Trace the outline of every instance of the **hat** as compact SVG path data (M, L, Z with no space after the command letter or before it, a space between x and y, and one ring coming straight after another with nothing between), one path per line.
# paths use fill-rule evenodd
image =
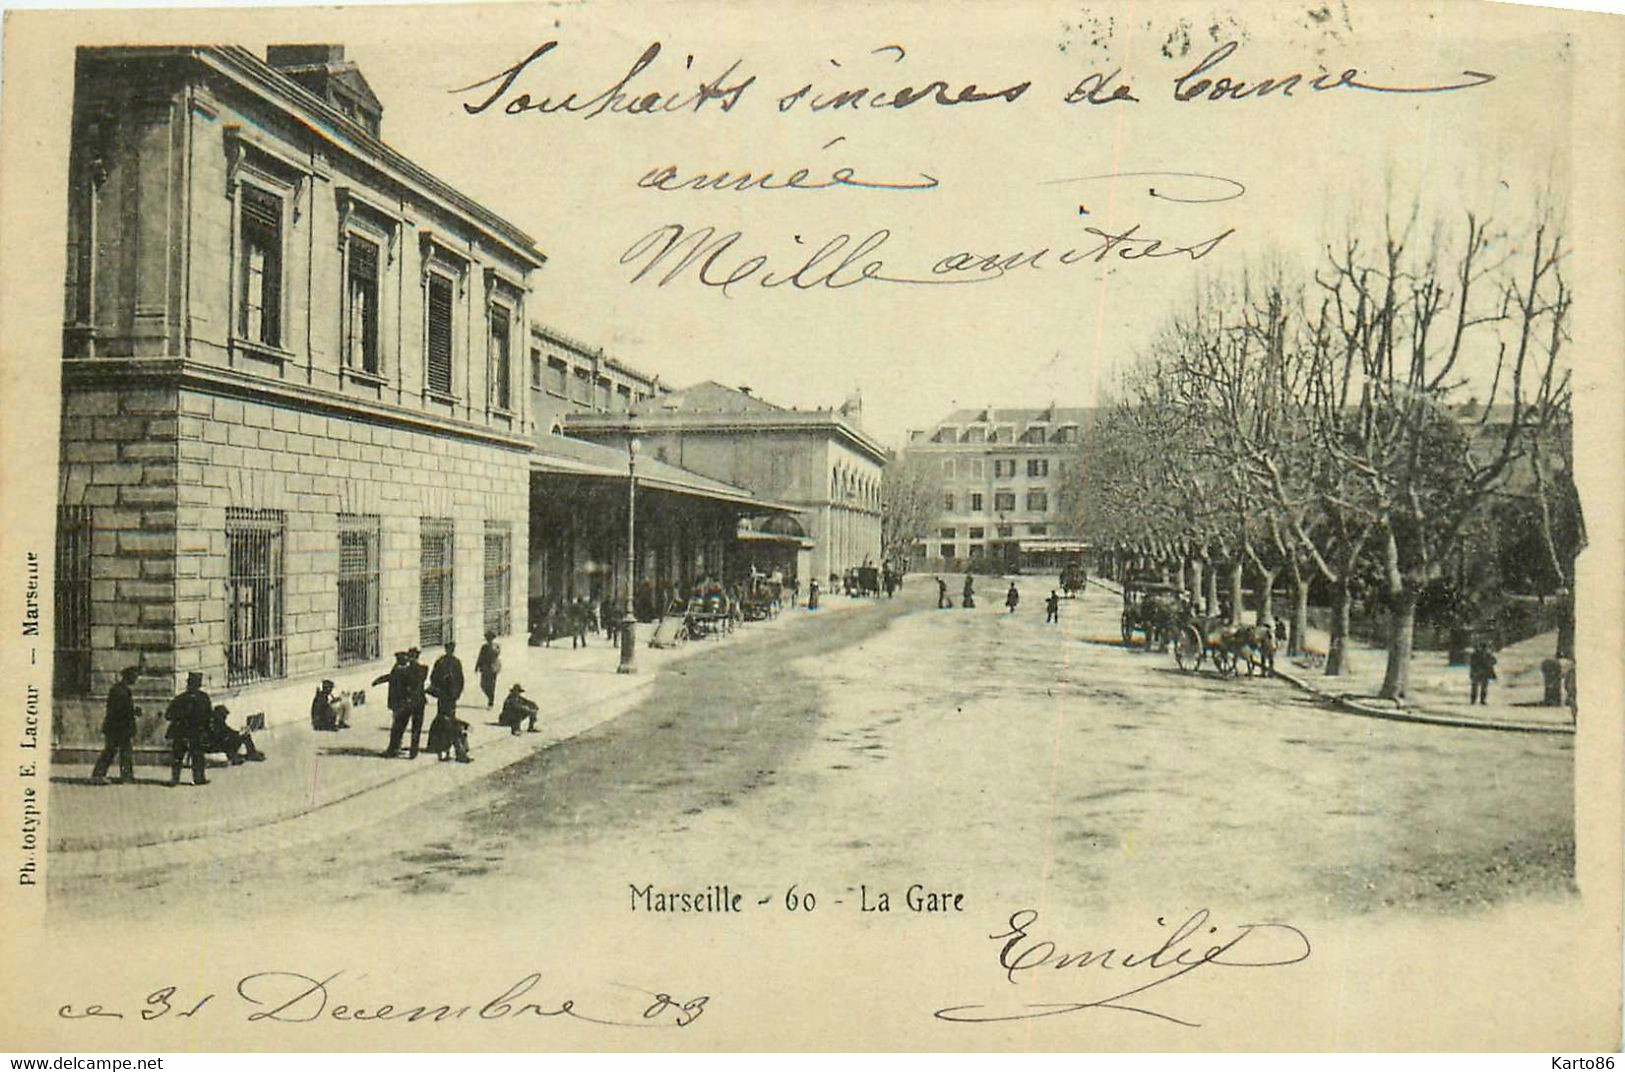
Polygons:
M336 684L331 680L325 679L320 682L320 687L325 690L330 690L334 688Z
M420 654L420 649L414 646L407 649L405 654L410 658L414 658Z
M488 630L485 634L485 639L488 641L494 640L496 635L494 631Z
M138 664L133 664L124 668L120 671L121 678L133 678L139 676L142 672L142 667Z
M218 704L213 707L212 712L217 715L226 715L230 713L229 708L223 704Z
M511 688L510 692L519 693L523 693L523 689L521 685L516 682Z
M201 685L204 679L204 675L200 672L188 672L187 679L188 686L196 684Z

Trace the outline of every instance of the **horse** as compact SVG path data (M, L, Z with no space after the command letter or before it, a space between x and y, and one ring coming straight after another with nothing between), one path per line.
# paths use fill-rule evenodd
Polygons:
M1249 678L1259 671L1265 676L1274 676L1274 657L1277 647L1274 631L1268 624L1239 624L1226 627L1219 633L1216 646L1230 653L1238 664L1245 659Z

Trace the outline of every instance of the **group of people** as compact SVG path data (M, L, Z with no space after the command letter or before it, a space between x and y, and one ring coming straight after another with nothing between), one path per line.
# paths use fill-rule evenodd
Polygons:
M202 687L203 674L190 672L185 689L169 702L164 718L168 724L165 735L171 752L171 787L179 784L183 767L190 765L194 785L207 785L206 758L211 753L222 753L231 766L266 760L248 732L235 730L228 724L229 708L214 704ZM123 670L109 692L103 725L104 747L93 768L92 782L106 785L108 771L116 757L120 770L116 782L134 782L134 744L142 711L134 704L132 687L142 671L136 665Z
M427 750L448 761L471 762L469 723L457 717L457 705L465 687L464 671L453 641L431 667L425 667L415 646L396 653L393 667L371 683L388 687L386 701L392 716L389 742L383 756L397 758L405 745L407 758L415 759L421 746L427 698L436 699L436 713L428 728ZM183 768L190 765L194 785L208 785L206 756L221 753L232 766L266 759L249 732L235 729L228 723L229 708L213 703L203 688L203 673L190 672L185 689L171 700L165 713L171 760L171 785L178 785ZM133 686L142 672L138 665L125 668L109 691L102 728L104 747L92 770L92 782L103 785L115 759L119 765L118 783L134 781L134 747L142 711L134 702ZM325 678L317 688L310 707L311 726L317 732L338 732L350 728L352 699ZM514 734L538 731L539 706L525 696L522 685L514 683L505 698L497 720ZM495 706L497 683L501 668L501 652L494 633L488 631L474 668L489 709Z
M586 647L588 636L602 629L608 639L614 641L620 619L607 599L598 604L584 595L571 600L550 602L534 624L530 642L534 646L550 646L553 640L568 633L572 648Z
M975 608L974 577L968 570L965 575L962 589L961 606L965 608ZM948 593L948 583L941 577L937 575L934 579L938 589L937 609L952 609L954 604ZM1015 589L1012 583L1012 591Z

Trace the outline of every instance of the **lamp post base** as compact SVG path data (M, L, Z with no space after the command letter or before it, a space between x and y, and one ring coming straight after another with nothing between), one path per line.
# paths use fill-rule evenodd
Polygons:
M635 658L635 629L637 621L634 615L628 613L622 618L620 639L621 645L621 653L620 662L617 668L617 674L631 674L636 673Z

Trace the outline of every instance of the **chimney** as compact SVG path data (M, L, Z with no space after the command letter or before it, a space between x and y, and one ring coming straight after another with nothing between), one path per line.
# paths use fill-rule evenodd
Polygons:
M382 106L354 62L344 60L345 46L333 44L282 44L267 46L266 61L268 65L316 96L375 138L380 137Z

